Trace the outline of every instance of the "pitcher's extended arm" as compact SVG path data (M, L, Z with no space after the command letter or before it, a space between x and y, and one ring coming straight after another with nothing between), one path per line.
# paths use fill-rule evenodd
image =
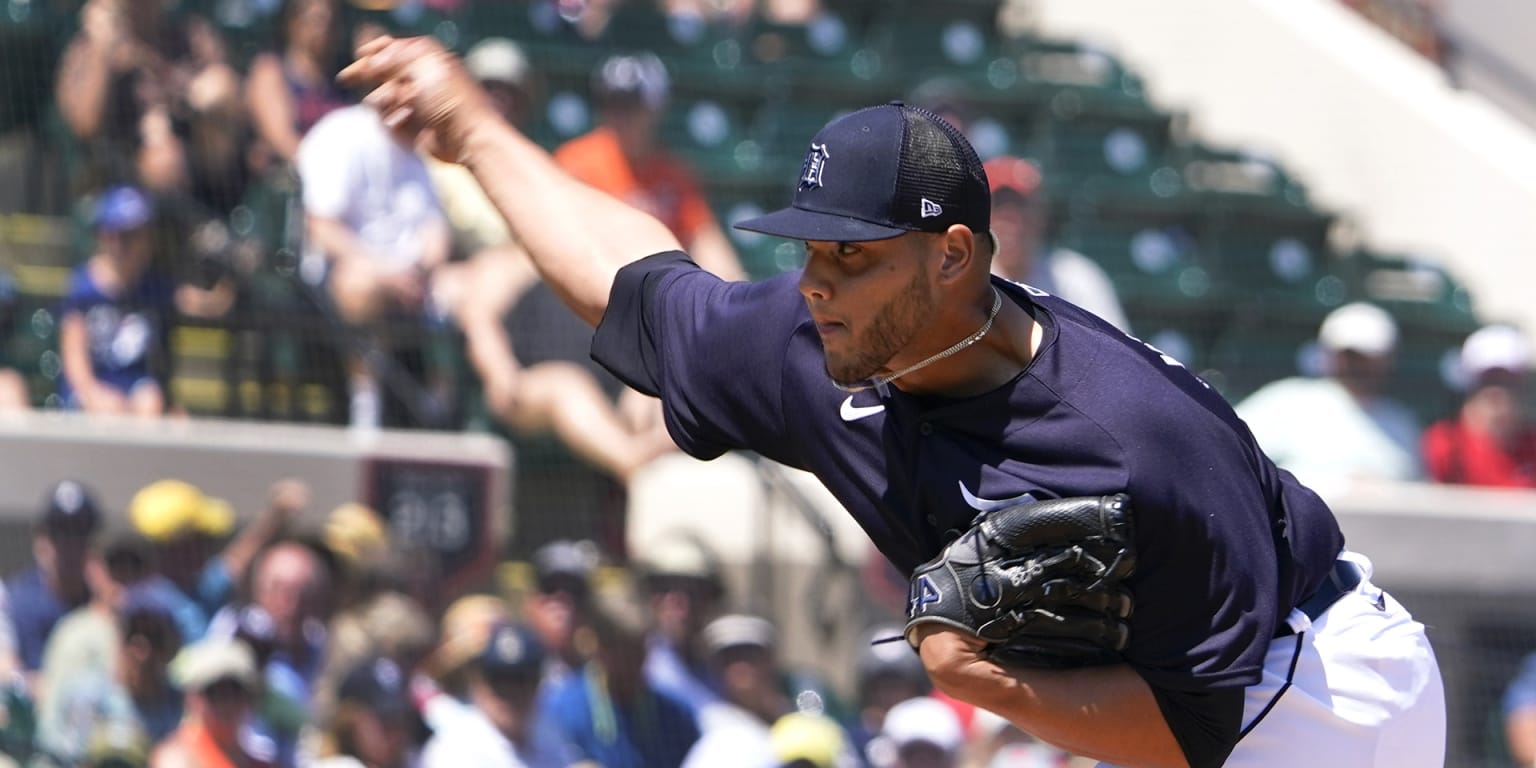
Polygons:
M657 252L680 249L678 241L663 224L651 216L575 180L558 167L548 153L504 121L489 104L486 95L456 57L431 38L396 39L384 37L360 47L357 60L340 74L344 83L374 87L366 101L380 111L386 123L442 159L463 163L473 174L530 255L541 276L580 317L594 325L602 318L616 271L629 262Z

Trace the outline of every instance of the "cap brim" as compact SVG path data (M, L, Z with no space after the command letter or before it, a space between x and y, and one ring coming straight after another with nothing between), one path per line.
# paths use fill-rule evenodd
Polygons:
M205 534L217 537L226 535L232 531L235 526L235 516L232 506L227 502L221 499L208 498L199 512L196 524L197 529Z
M793 207L789 207L764 215L734 223L734 228L780 237L798 240L840 242L861 242L885 240L905 234L910 230L873 223L843 215L819 212Z

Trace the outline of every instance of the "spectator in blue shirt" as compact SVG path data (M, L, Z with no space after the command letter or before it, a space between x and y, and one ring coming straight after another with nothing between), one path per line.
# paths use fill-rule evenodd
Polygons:
M583 669L552 688L541 705L547 720L578 750L580 758L610 768L678 768L700 734L694 717L685 704L653 686L642 671L646 653L644 621L633 606L605 605L594 613L593 627L596 643L596 655Z
M10 603L10 616L16 634L17 656L25 673L34 674L40 669L46 641L54 626L65 613L86 603L91 594L85 579L85 564L91 537L100 525L101 514L91 491L78 481L64 480L54 485L46 496L34 529L32 565L5 581Z
M644 669L649 684L684 703L696 715L722 699L711 682L701 639L703 627L716 617L727 598L725 584L717 558L701 541L689 535L677 534L653 542L644 550L639 564L652 625L647 641L647 654Z
M72 273L60 315L60 353L63 370L59 393L66 406L92 412L158 415L164 412L168 323L174 300L173 283L152 269L151 239L148 227L154 213L151 201L140 189L123 186L108 189L97 199L92 218L97 240L95 253Z

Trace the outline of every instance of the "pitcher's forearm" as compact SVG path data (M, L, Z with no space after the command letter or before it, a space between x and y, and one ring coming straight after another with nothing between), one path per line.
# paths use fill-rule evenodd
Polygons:
M936 687L953 697L998 714L1028 733L1073 753L1121 765L1179 768L1187 766L1182 750L1165 721L1151 689L1131 667L1123 664L1062 670L1005 668L980 655L978 641L950 629L930 633L921 642L921 657Z
M622 266L650 254L680 248L678 241L659 220L572 178L557 165L547 152L500 120L481 120L466 134L461 158L507 221L516 239L523 244L543 279L582 318L593 326L601 319L615 275Z

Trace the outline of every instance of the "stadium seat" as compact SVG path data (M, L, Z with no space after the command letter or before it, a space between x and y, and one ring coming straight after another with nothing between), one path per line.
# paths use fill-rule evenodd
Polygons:
M1092 195L1076 191L1057 198L1053 205L1058 220L1056 242L1092 257L1109 274L1127 305L1138 301L1173 304L1221 302L1225 291L1199 239L1198 210L1178 200L1147 202Z
M1203 226L1213 259L1219 263L1223 281L1231 285L1235 295L1295 302L1315 308L1336 306L1343 303L1347 292L1347 278L1341 274L1328 245L1328 233L1333 219L1328 214L1301 206L1233 204L1215 203L1204 209Z
M1107 110L1087 109L1085 103L1079 100L1075 89L1062 89L1051 101L1042 119L1033 126L1030 132L1031 155L1040 159L1043 166L1052 173L1080 179L1104 179L1111 185L1122 182L1125 191L1146 194L1154 194L1150 175L1161 166L1170 141L1170 120L1167 115L1147 110L1123 111L1118 114Z

